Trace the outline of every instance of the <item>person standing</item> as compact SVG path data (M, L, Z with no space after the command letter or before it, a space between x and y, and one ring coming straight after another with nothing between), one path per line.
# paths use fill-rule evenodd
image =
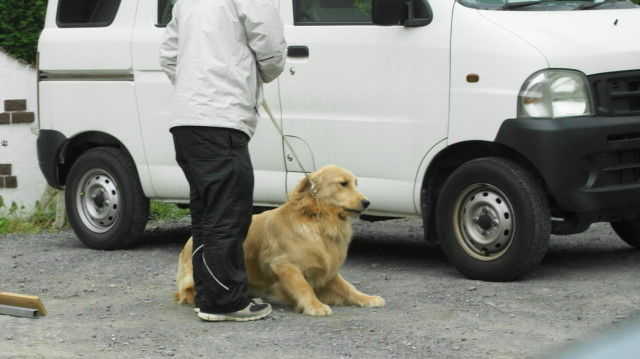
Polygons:
M160 50L160 64L174 85L174 95L169 126L173 137L177 161L188 181L190 189L190 205L193 242L193 272L196 291L196 313L204 321L246 321L259 319L271 314L270 304L251 300L247 294L248 287L242 245L251 224L254 178L247 144L255 131L259 116L257 109L262 99L262 84L270 82L277 78L283 70L286 57L286 45L282 21L272 0L177 0L172 11L173 18L167 26Z

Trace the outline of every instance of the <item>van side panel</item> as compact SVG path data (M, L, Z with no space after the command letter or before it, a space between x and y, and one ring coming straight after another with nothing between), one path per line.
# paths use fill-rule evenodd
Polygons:
M153 196L146 165L138 119L138 115L132 66L130 42L137 5L135 0L122 1L114 21L107 27L79 27L59 28L56 22L57 1L50 1L45 26L39 41L39 68L41 75L39 85L40 129L53 129L70 139L87 132L101 132L117 139L123 144L137 165L144 191L147 196Z
M59 28L56 22L56 4L49 4L45 27L41 35L39 43L39 51L41 55L39 62L40 69L44 71L65 72L71 71L76 72L87 71L112 72L116 71L123 72L130 72L132 65L130 44L131 32L137 5L137 0L126 0L121 3L115 18L111 25L104 27L77 27Z
M509 118L515 118L517 114L517 98L520 88L526 79L533 73L548 66L545 57L528 43L482 16L482 11L472 9L456 3L452 20L451 57L451 90L449 144L466 141L476 140L493 141L503 121ZM471 74L478 75L478 82L469 82L466 77Z

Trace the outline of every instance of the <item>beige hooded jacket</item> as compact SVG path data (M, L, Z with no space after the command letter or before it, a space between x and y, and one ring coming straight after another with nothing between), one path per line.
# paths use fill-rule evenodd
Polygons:
M173 9L173 18L167 26L163 42L160 48L160 64L175 86L169 127L182 126L206 126L232 128L242 131L251 137L255 131L258 119L257 106L261 103L262 83L273 81L283 70L286 57L286 44L283 32L283 25L278 10L270 0L178 0Z

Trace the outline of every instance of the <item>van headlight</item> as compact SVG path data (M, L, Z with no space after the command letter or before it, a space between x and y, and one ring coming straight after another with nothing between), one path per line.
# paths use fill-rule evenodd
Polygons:
M589 87L585 76L581 72L566 70L543 70L537 72L527 79L521 89L518 98L518 118L556 118L578 116L588 116L594 114Z

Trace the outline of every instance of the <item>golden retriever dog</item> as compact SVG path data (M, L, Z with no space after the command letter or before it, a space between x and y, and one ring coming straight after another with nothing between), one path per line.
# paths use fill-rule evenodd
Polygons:
M357 189L357 178L349 171L337 166L325 166L302 180L289 195L289 200L280 207L254 215L247 237L243 245L245 262L250 289L274 294L280 301L292 304L297 312L313 316L327 316L333 313L330 306L355 305L362 307L377 307L385 305L385 300L379 296L371 296L362 293L340 275L339 271L345 260L352 235L352 228L349 217L356 217L369 206L369 201ZM178 289L175 298L181 303L187 302L193 304L195 292L191 261L192 239L189 239L179 256L179 266L176 280Z

